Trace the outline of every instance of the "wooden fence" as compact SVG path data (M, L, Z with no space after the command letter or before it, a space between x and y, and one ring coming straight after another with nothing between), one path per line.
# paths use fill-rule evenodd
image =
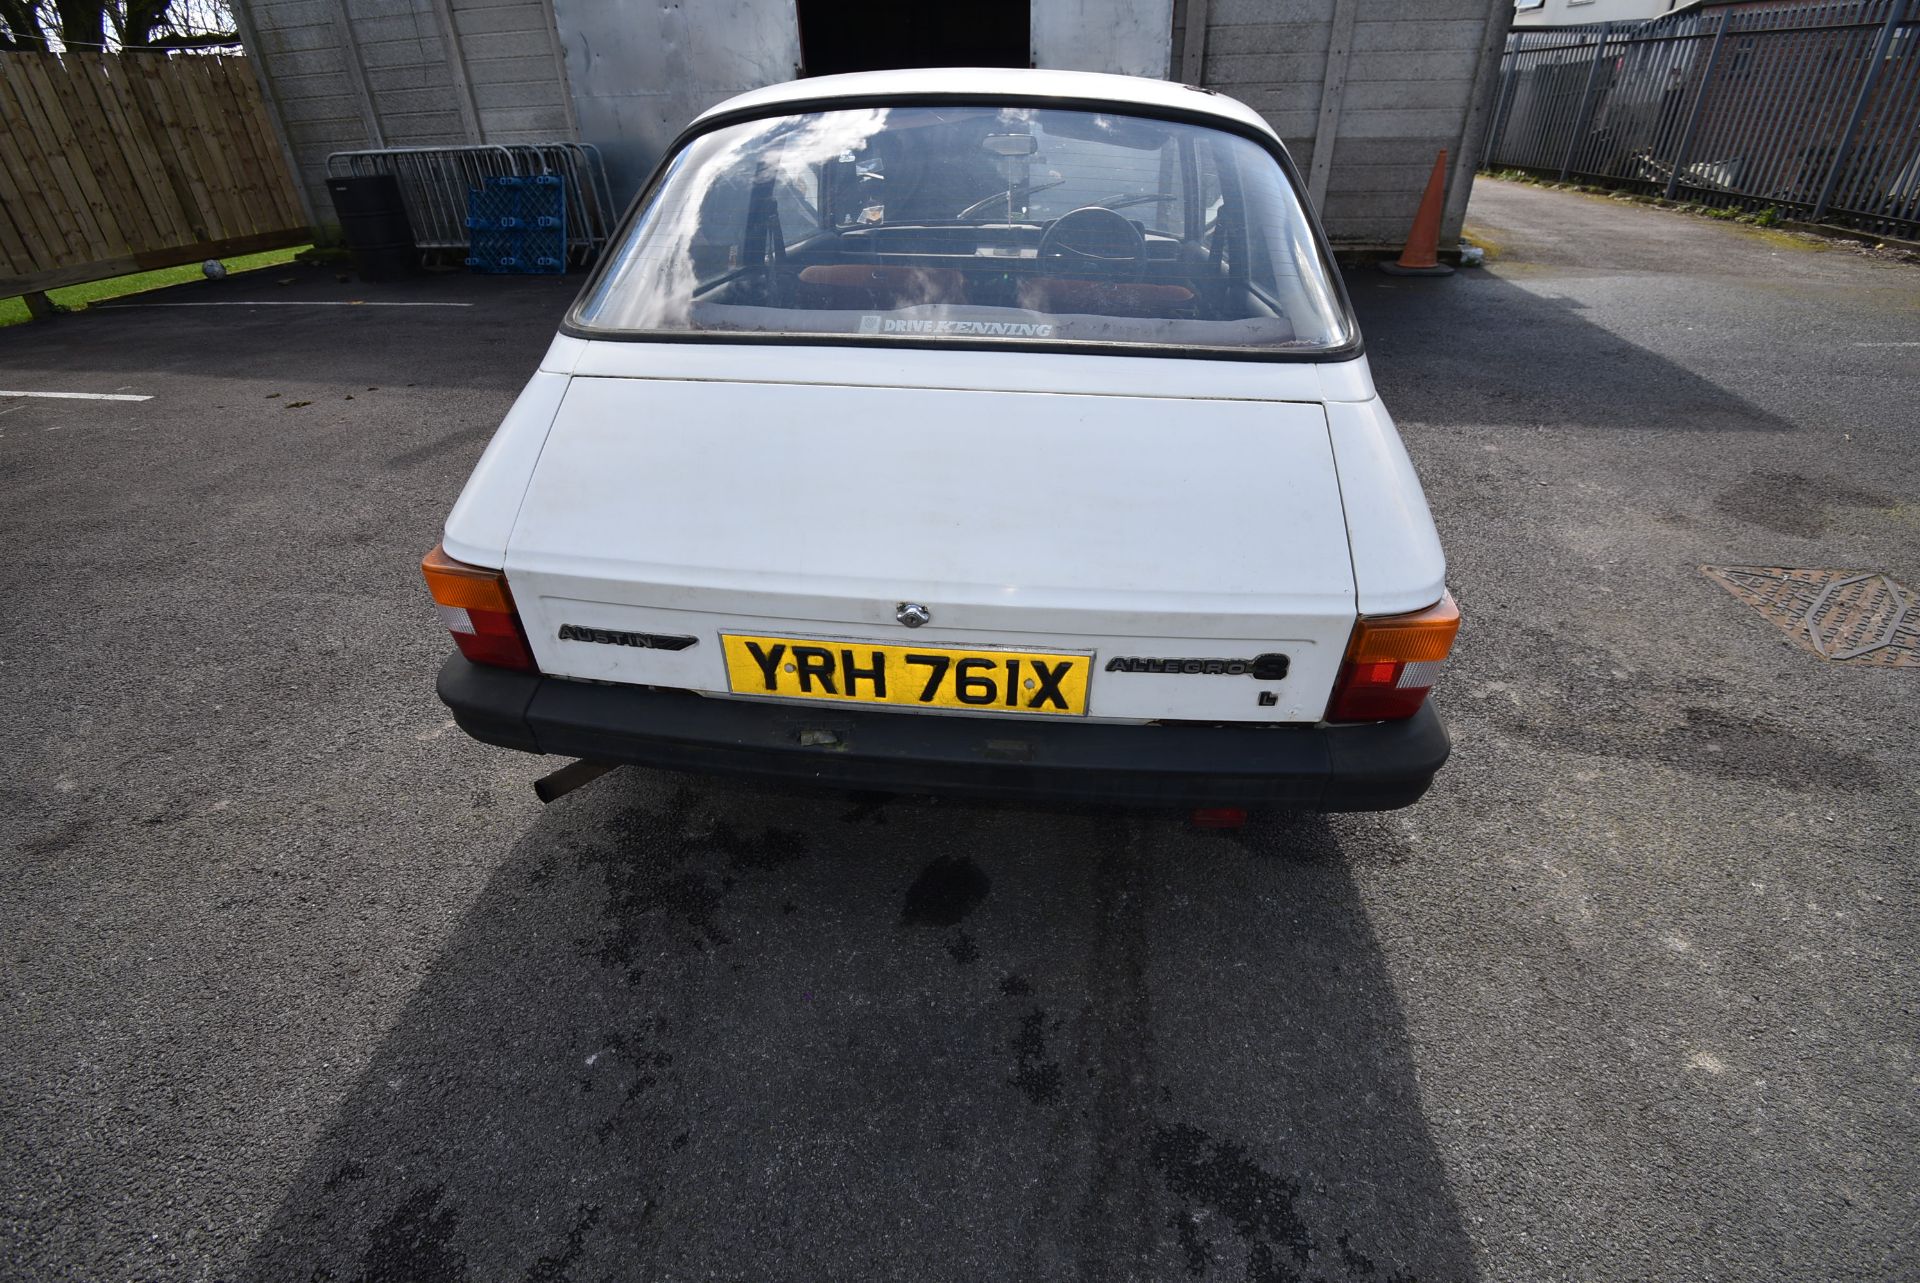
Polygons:
M0 297L176 264L297 244L310 234L251 66L241 56L0 53Z

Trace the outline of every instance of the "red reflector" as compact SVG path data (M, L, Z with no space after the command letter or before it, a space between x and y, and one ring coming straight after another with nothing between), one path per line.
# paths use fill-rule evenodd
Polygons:
M1338 688L1326 720L1340 722L1382 721L1403 719L1414 715L1425 701L1429 687L1399 688L1390 677L1385 683L1350 681Z
M472 633L456 632L452 635L460 652L472 662L522 670L532 670L535 666L529 649L514 619L489 612L471 611L476 630Z
M1196 828L1214 830L1228 830L1242 828L1247 821L1248 815L1247 810L1240 808L1196 808L1191 815L1191 821Z

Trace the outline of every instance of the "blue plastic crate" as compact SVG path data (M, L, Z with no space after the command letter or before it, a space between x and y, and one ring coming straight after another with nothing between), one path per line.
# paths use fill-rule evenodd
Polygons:
M556 175L498 177L485 179L482 187L468 191L469 254L465 263L475 272L491 274L562 274L566 265L566 232L564 184Z

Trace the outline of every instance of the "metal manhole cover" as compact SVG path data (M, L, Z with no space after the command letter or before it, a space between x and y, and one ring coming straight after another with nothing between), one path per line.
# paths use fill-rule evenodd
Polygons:
M1702 566L1702 573L1754 608L1786 633L1794 643L1828 660L1920 667L1920 603L1914 592L1881 573L1844 570Z

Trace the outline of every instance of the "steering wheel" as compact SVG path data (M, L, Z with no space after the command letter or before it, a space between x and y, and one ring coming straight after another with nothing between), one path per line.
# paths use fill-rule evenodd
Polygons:
M1096 205L1075 208L1057 218L1042 235L1037 250L1037 259L1061 259L1080 264L1122 265L1137 271L1146 261L1145 235L1136 224L1112 208Z

